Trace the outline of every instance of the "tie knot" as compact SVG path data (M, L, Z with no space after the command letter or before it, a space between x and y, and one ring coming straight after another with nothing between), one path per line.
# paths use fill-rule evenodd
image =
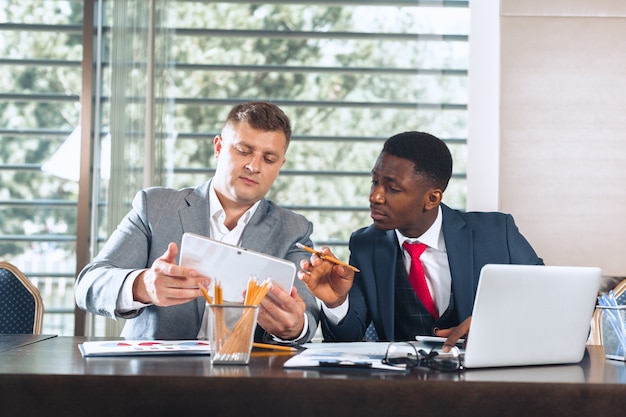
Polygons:
M413 258L419 258L423 252L424 252L427 247L427 245L422 243L417 242L415 243L410 243L406 241L403 244L403 246L411 256Z

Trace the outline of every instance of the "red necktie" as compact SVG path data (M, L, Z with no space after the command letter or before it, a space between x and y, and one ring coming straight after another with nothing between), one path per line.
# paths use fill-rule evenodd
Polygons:
M428 287L423 267L420 258L421 254L425 251L427 245L420 243L409 243L405 241L403 246L411 256L411 265L409 275L409 280L416 294L424 306L436 320L440 317L436 308Z

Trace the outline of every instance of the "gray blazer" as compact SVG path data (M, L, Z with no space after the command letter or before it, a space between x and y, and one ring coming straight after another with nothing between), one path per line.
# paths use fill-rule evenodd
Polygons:
M138 192L133 201L131 210L124 218L110 237L98 255L79 273L75 286L76 305L87 311L112 318L122 317L128 319L121 334L126 338L174 339L195 339L200 328L206 301L201 297L192 302L170 307L149 306L135 311L123 313L116 310L117 300L126 277L133 271L150 267L155 260L165 252L169 243L174 241L180 248L183 232L190 232L205 236L210 236L209 217L209 181L195 188L176 190L159 187L149 188ZM291 211L280 207L268 200L261 200L260 205L243 232L241 246L291 261L298 267L301 259L309 257L308 253L295 247L296 241L310 246L313 226L306 218ZM309 327L306 336L296 343L308 342L315 334L319 318L319 308L316 299L296 276L293 283L306 303ZM273 338L258 326L255 340L268 342Z

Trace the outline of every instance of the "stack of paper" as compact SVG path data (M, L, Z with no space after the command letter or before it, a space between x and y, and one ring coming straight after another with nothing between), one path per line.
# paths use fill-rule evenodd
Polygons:
M370 369L406 372L406 368L386 365L381 362L389 344L388 342L347 342L345 343L310 343L302 345L306 349L302 352L294 356L284 363L283 367L288 368L331 368L354 369Z

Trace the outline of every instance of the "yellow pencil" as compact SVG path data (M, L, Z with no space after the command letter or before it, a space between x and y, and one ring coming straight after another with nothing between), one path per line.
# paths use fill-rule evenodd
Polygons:
M207 291L203 286L202 284L199 284L199 288L204 296L207 302L210 304L212 303L212 301Z
M358 268L343 262L331 256L323 255L321 252L297 242L296 245L299 248L316 255L320 257L321 259L329 261L333 263L347 267L356 272L360 272Z
M252 347L267 349L289 352L295 352L299 351L296 348L288 346L278 345L254 342Z

